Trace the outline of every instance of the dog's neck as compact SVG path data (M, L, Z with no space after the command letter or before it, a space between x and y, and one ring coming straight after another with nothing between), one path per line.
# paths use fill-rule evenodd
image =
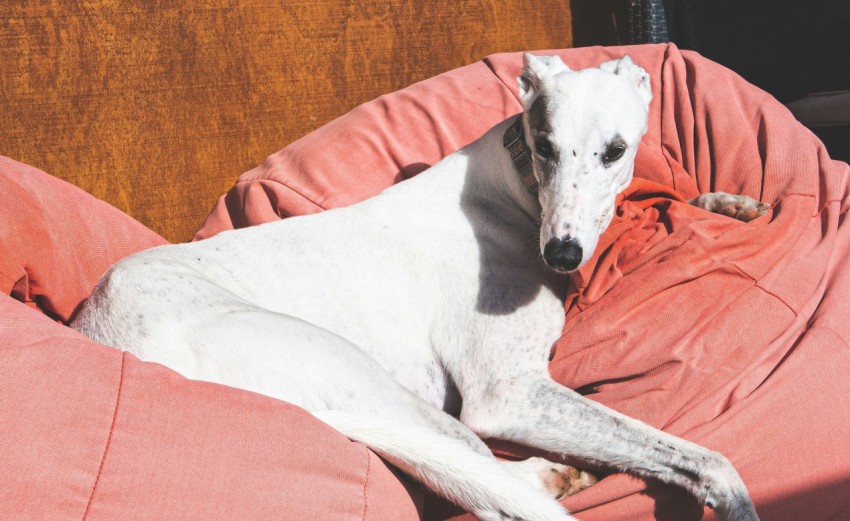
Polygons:
M525 144L524 136L513 147L505 146L514 143L513 135L518 132L522 134L522 114L505 120L494 127L478 140L467 146L462 153L471 162L464 169L466 173L460 193L463 200L479 206L494 209L498 212L498 218L509 218L518 227L523 221L518 216L506 217L510 212L515 210L529 219L526 224L532 227L539 227L541 210L537 193L529 189L529 184L523 180L517 168L518 163L521 170L530 173L532 178L530 149ZM523 154L519 149L522 145L527 149Z

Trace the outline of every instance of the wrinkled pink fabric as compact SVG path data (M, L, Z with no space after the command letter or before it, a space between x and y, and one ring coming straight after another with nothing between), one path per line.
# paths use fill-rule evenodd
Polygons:
M629 54L652 75L653 91L649 128L637 157L636 177L592 261L577 274L567 303L564 336L556 345L550 371L556 380L590 394L591 398L656 426L726 454L740 471L764 520L850 520L850 407L846 402L850 392L850 325L850 270L846 267L850 238L843 219L848 205L848 165L830 160L822 144L777 101L717 64L667 44L624 48L586 48L554 51L575 69ZM501 120L520 111L514 83L522 62L519 54L502 54L426 81L363 106L285 148L245 175L219 202L196 238L205 238L221 231L353 203L371 196L473 140ZM714 519L714 514L677 489L618 474L564 502L584 520L651 519L678 520ZM709 190L746 194L775 205L770 215L746 224L686 206L681 200ZM426 518L452 517L452 509L426 505ZM525 448L494 445L502 455L525 453Z
M0 284L0 291L59 319L68 320L80 302L88 296L101 274L118 259L142 249L166 243L162 238L125 214L68 183L6 157L0 156Z

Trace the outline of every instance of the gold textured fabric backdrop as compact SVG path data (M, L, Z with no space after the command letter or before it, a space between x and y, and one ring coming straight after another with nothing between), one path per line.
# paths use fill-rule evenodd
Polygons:
M0 154L28 163L73 183L130 214L171 241L189 241L216 200L245 171L271 153L365 101L496 52L572 46L570 1L437 0L424 2L394 0L382 2L327 0L277 1L204 0L193 2L171 1L91 1L5 0L0 7Z

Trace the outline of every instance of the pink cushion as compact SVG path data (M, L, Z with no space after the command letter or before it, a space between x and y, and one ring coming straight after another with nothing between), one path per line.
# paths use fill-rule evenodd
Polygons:
M0 290L54 317L67 321L81 301L87 297L103 272L120 258L142 249L165 243L164 239L118 210L63 181L52 177L37 169L0 156L0 245Z
M195 238L205 238L223 230L253 225L291 215L300 215L351 204L375 194L394 183L420 172L441 158L477 138L497 122L516 112L516 100L485 62L479 62L441 75L362 105L331 123L311 133L269 157L259 166L241 176L236 186L221 198Z
M300 409L277 400L226 387L187 380L158 364L144 363L117 350L97 344L11 297L7 293L54 317L67 318L109 265L130 252L165 242L127 216L66 183L10 159L0 158L0 277L5 295L0 295L0 463L0 519L340 519L381 520L417 518L416 498L382 461L362 445L353 443Z
M564 336L556 345L550 372L556 380L589 393L592 398L663 429L723 452L733 461L745 480L764 520L850 519L850 447L841 433L850 432L850 408L838 404L850 393L850 323L850 268L846 268L850 239L843 217L848 205L848 165L830 160L820 142L772 98L721 66L672 46L658 45L624 48L588 48L557 51L573 69L586 67L628 53L652 75L654 92L649 129L637 158L636 179L591 263L579 272L567 303ZM197 237L202 239L223 230L348 204L364 199L466 144L503 119L520 111L515 80L521 65L520 55L503 53L366 104L268 158L262 165L242 176L236 186L221 199ZM565 502L584 520L619 519L714 519L714 515L679 490L616 474ZM702 192L723 190L752 196L777 205L771 215L747 224L707 213L677 202ZM524 449L495 445L501 453L518 454ZM429 518L447 517L430 509Z

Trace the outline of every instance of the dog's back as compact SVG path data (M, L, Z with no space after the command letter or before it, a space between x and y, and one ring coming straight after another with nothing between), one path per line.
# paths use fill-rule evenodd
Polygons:
M220 234L197 243L164 246L136 254L120 262L105 275L72 325L97 341L132 352L143 359L160 361L188 376L203 378L202 358L191 354L200 348L197 331L219 314L253 307L300 320L344 338L360 348L409 389L437 407L457 409L458 397L446 368L446 352L456 352L468 344L482 342L480 330L493 329L489 322L521 319L509 311L540 297L540 279L557 280L535 257L535 221L517 209L487 198L486 182L498 182L498 168L468 168L493 141L501 141L502 124L480 140L417 176L368 201L349 207ZM267 364L292 365L290 358L300 353L279 351ZM544 295L549 308L557 310L559 297L547 290Z

